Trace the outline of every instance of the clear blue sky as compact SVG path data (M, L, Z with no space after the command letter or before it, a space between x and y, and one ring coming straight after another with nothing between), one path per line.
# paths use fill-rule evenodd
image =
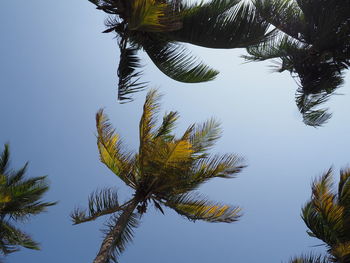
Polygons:
M159 87L164 96L162 101L163 111L178 110L181 116L177 132L182 132L190 123L203 121L212 116L222 121L223 135L214 151L222 153L234 152L245 157L249 166L237 179L211 181L200 190L211 198L244 207L244 215L239 223L229 224L191 223L168 209L163 215L151 208L136 231L135 238L121 258L121 262L177 263L182 262L221 263L286 262L291 256L317 249L322 252L324 247L312 248L322 243L305 235L306 228L300 217L300 208L309 199L311 180L333 165L336 171L349 164L350 132L350 107L347 83L339 91L343 96L334 96L328 104L334 114L332 119L322 128L317 129L305 126L302 122L294 101L296 85L288 73L270 73L266 63L246 64L238 56L245 51L213 50L191 47L193 51L222 73L215 81L205 84L187 85L170 80L155 68L147 57L143 56L144 79L151 82L150 87ZM50 175L51 189L45 199L60 202L46 213L32 219L24 228L36 240L42 243L42 251L22 250L9 256L6 261L10 263L33 263L92 262L101 241L103 220L76 226L71 225L69 215L76 205L86 206L88 196L93 190L107 186L117 186L122 201L131 196L120 180L99 162L96 144L94 114L102 106L131 149L136 149L138 145L137 128L146 91L137 95L133 103L121 105L116 102L116 73L119 54L113 34L100 34L104 29L103 21L106 16L86 0L69 1L15 0L1 2L0 15L0 85L1 89L0 118L0 143L10 142L13 167L18 167L28 160L30 164L28 176Z

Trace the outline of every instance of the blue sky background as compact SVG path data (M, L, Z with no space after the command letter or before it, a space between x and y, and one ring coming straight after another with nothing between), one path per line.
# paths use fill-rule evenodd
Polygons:
M239 222L231 224L192 223L167 209L164 216L151 207L136 232L134 241L122 256L120 262L143 262L162 263L195 262L207 263L218 262L286 262L290 257L309 251L324 251L323 247L311 247L322 243L305 235L306 228L300 217L300 209L310 196L311 180L333 165L338 178L338 169L349 165L350 131L349 112L350 108L347 82L339 91L343 96L333 96L328 105L334 116L325 127L316 129L303 124L294 101L296 85L288 73L269 73L268 63L245 64L239 57L245 50L212 50L190 46L193 51L221 73L215 81L203 84L187 85L170 80L154 67L147 57L143 55L144 79L150 81L150 87L158 87L163 94L161 116L165 111L178 110L181 116L177 130L179 134L192 123L215 117L222 122L223 136L213 151L221 153L233 152L245 157L249 166L236 179L211 181L200 190L212 199L242 206L245 214ZM116 102L116 73L119 55L117 46L112 34L102 34L105 14L96 10L87 0L71 1L14 0L2 2L0 10L0 85L1 89L0 118L0 144L10 143L13 167L19 168L26 161L30 162L28 176L50 175L51 188L45 199L60 202L46 213L33 218L23 228L42 244L42 251L22 250L7 257L6 262L12 263L71 262L91 262L97 252L102 240L101 229L104 219L72 227L69 215L76 205L86 206L88 195L96 189L115 185L120 191L120 200L127 200L131 194L117 177L99 162L96 144L94 115L99 108L103 107L117 130L132 150L138 148L138 124L146 91L136 95L134 102L122 105Z

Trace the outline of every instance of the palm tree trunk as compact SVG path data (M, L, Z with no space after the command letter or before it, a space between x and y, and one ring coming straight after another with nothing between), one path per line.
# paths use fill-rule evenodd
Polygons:
M118 236L121 234L129 220L132 214L137 206L139 202L137 199L133 198L129 204L127 205L122 213L119 217L116 224L115 225L105 238L102 243L99 251L96 257L93 262L94 263L104 263L108 262L110 255L111 250L114 249L113 244L116 236Z

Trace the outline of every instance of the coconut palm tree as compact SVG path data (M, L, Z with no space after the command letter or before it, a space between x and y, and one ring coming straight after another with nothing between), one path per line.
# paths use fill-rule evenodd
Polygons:
M350 262L350 169L340 170L340 179L338 185L338 192L333 191L332 186L332 169L330 169L322 175L322 177L313 183L311 200L302 208L302 217L306 225L309 229L308 234L321 240L326 244L328 255L324 258L331 262L346 263Z
M31 216L36 215L45 211L47 207L56 204L55 202L45 202L41 201L42 197L49 188L47 183L46 176L27 178L25 178L25 174L27 167L27 163L17 171L9 169L9 147L6 143L4 150L0 156L0 253L4 255L17 251L21 247L38 250L39 246L30 236L15 226L16 222L26 222Z
M257 13L274 27L274 36L269 39L247 49L249 55L244 58L253 61L261 61L271 59L279 60L277 71L281 72L287 70L296 80L299 87L296 94L297 105L303 117L305 124L313 126L319 126L325 123L332 116L326 110L318 107L327 100L343 82L343 71L349 67L350 63L350 2L334 0L255 0Z
M220 130L217 122L212 119L200 125L191 125L180 138L175 138L172 131L179 116L177 112L171 112L165 115L160 126L156 128L156 114L159 109L159 96L155 90L151 90L148 94L145 102L139 128L140 144L138 153L134 154L127 152L118 134L116 134L103 110L98 111L96 115L97 141L101 161L128 186L133 189L134 193L130 200L121 205L118 201L117 192L110 188L93 193L89 199L89 207L88 211L78 208L71 214L74 224L92 221L101 216L111 215L108 229L94 263L104 263L118 260L117 256L124 250L126 243L133 238L133 228L137 226L139 219L147 210L150 203L154 204L155 208L164 214L164 207L170 208L191 221L202 220L209 222L223 222L230 223L236 221L240 215L240 207L225 205L210 201L205 197L193 191L212 178L233 178L244 166L241 158L233 154L219 155L210 155L208 151L220 136Z
M182 43L188 43L209 48L240 48L255 44L263 38L268 27L268 23L257 19L252 5L241 0L212 0L211 2L191 3L179 0L134 0L130 1L120 0L89 0L101 10L112 15L106 22L107 30L103 32L115 32L117 37L120 50L120 56L118 72L119 81L118 86L118 100L131 100L129 94L145 88L145 82L140 81L141 71L139 71L140 61L137 55L138 50L143 49L158 68L169 77L180 82L193 83L213 80L219 72L206 65L192 54L187 49Z

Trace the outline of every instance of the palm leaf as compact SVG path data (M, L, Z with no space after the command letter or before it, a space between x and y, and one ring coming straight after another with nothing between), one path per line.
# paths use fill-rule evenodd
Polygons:
M174 136L170 134L173 130L175 126L175 122L178 120L179 116L180 115L176 112L170 112L163 117L163 119L162 123L155 134L154 139L161 138L161 139L166 141L170 141L174 139Z
M164 32L171 31L179 29L182 25L179 16L170 4L153 0L134 0L131 4L132 12L128 22L130 30L144 31L149 32Z
M220 123L213 118L201 124L194 126L192 132L191 130L190 140L192 144L192 147L195 153L203 153L209 150L214 144L221 136L221 134Z
M120 139L118 133L117 135L109 122L108 117L104 114L102 109L97 112L96 116L97 138L97 145L99 150L101 162L105 164L109 169L128 185L133 186L135 185L132 169L134 162L132 158L132 154L124 150L123 145Z
M268 27L268 23L258 18L256 15L253 5L245 2L224 0L214 0L208 3L203 2L198 4L185 6L183 9L183 25L181 29L169 33L170 37L176 41L185 42L200 46L211 48L240 48L255 44L261 41L266 35Z
M298 89L296 96L296 103L299 110L303 117L303 121L306 125L316 127L322 126L324 124L331 118L332 114L328 112L328 108L317 108L324 103L330 98L331 94L324 93L314 94L305 94L302 89Z
M142 90L146 88L145 82L140 82L140 78L142 74L142 71L135 71L142 66L139 64L139 59L136 54L138 49L132 48L127 48L124 44L120 44L120 58L118 70L118 75L119 79L118 86L118 100L123 101L129 101L133 99L129 96L134 93Z
M204 82L209 81L214 79L219 72L210 68L210 67L204 64L190 53L189 53L185 47L179 44L175 43L162 43L153 41L151 42L143 42L143 47L153 62L164 74L173 79L177 81L188 83L193 83Z
M4 145L4 149L0 157L0 174L5 174L9 164L9 146L10 145L6 144Z
M188 193L188 194L179 195L173 198L169 198L164 204L169 207L173 209L178 213L193 221L198 220L203 220L209 222L221 222L230 223L238 220L241 215L241 210L239 207L224 205L214 202L210 201L206 198L198 195Z
M331 261L328 257L321 255L315 255L310 253L310 254L292 258L289 262L290 263L330 263Z
M28 235L12 225L8 222L1 220L0 223L0 232L1 236L0 243L0 249L5 255L13 252L18 251L18 246L21 246L30 249L39 250L39 244L32 240L32 238Z
M79 224L85 222L92 221L96 219L101 216L117 212L122 210L122 206L119 205L117 192L111 188L108 188L98 191L97 191L90 195L88 203L88 213L84 210L78 208L74 210L74 211L71 215L72 221L73 219L73 224Z

